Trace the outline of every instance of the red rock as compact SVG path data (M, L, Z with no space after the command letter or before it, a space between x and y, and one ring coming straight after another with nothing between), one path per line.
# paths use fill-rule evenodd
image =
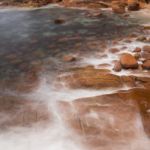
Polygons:
M120 77L116 75L111 74L109 70L105 69L94 69L93 67L90 67L86 68L79 68L71 72L71 74L64 76L63 76L58 79L64 82L71 88L85 88L102 89L106 88L121 87L122 85L122 83Z
M133 11L138 11L140 8L140 4L134 0L130 1L132 0L129 1L131 2L128 2L128 10Z
M150 30L150 26L149 25L145 25L147 26L144 26L144 30Z
M96 2L92 0L87 0L89 1L85 0L62 0L62 1L65 6L69 6L82 7L95 8L93 9L102 8L106 8L110 7L110 5L109 1L105 2L106 1L96 0Z
M150 89L150 78L148 77L136 77L135 79L136 83L139 83L137 84L146 88Z
M134 52L141 52L141 48L140 47L136 47L133 51Z
M114 53L120 52L119 51L119 49L117 48L113 48L109 49L109 52Z
M139 41L145 42L147 39L145 36L139 36L139 38L138 36L136 40Z
M67 62L71 62L76 60L76 57L71 55L67 55L63 57L63 61Z
M121 57L120 58L120 62L123 68L126 69L137 69L138 68L138 64L136 59L134 58L135 57L130 54L126 53L124 55L123 53Z
M107 149L111 149L113 141L113 148L118 148L118 143L123 141L127 143L125 145L131 141L142 135L141 134L145 132L138 126L137 128L137 118L139 123L143 123L146 134L150 136L150 127L149 125L150 121L150 117L147 111L150 107L150 100L149 102L150 95L150 91L143 89L134 89L125 92L125 91L107 95L78 99L69 104L65 102L60 104L60 110L66 124L76 133L81 136L84 142L87 146L91 146L90 148L96 149L101 148ZM139 118L139 114L141 115Z
M142 58L145 60L146 60L150 59L150 53L145 51L141 53Z
M62 24L66 21L64 19L58 18L60 19L55 19L54 22L56 24Z
M113 5L112 9L114 13L122 14L126 12L125 11L124 7L114 6Z
M131 90L131 92L129 96L137 102L140 109L140 111L141 115L144 128L145 131L148 136L150 136L150 125L149 127L150 121L150 117L149 113L150 107L150 90L149 90L150 88L146 89L137 89ZM150 83L150 80L149 81Z
M137 36L137 33L132 33L128 36L131 38L137 38L138 34Z
M117 72L120 72L122 69L121 63L118 61L116 62L115 63L113 70Z
M38 7L49 4L50 3L58 2L60 0L10 0L12 1L8 0L2 0L2 5L6 6L10 5L14 5L12 6L17 5L21 6L19 5L24 6L24 5L27 6L25 5L30 6ZM0 4L1 6L1 2Z
M135 87L136 83L135 85L135 77L133 76L121 76L121 78L124 84L127 86L131 87Z
M114 13L119 13L120 14L125 13L125 5L121 2L117 1L113 1L112 4L112 9Z
M143 51L146 52L150 53L150 45L147 45L143 47Z
M147 69L150 70L150 60L148 60L144 61L144 63L142 65L143 69Z

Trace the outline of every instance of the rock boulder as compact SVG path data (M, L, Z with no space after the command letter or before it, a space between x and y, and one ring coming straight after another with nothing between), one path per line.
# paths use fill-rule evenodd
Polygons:
M124 53L126 54L122 54L120 58L120 62L123 68L126 69L137 69L138 67L138 63L134 56L130 55L132 54Z

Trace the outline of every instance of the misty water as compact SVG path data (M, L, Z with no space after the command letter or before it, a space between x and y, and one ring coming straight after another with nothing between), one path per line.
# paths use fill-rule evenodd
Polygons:
M92 65L96 68L101 64L108 62L111 64L107 67L112 70L111 62L117 58L114 54L109 54L107 58L101 56L109 53L104 51L103 48L98 46L105 43L109 49L112 45L112 40L124 38L129 34L141 31L138 23L147 24L147 18L133 13L131 19L126 19L121 16L114 14L108 10L103 10L101 17L92 16L93 12L98 14L99 10L73 9L66 8L55 6L56 7L51 7L36 9L19 9L15 8L5 9L1 9L0 14L0 72L1 84L5 80L8 86L0 86L0 97L5 96L9 96L22 97L26 99L45 103L50 114L50 121L43 124L39 122L28 127L16 126L2 129L0 135L0 150L61 150L84 150L88 149L81 139L80 135L70 128L64 121L58 106L58 102L63 101L71 104L75 99L97 96L114 93L121 90L127 90L131 88L126 86L122 88L114 88L98 90L84 89L71 89L65 86L64 82L58 84L56 80L57 76L65 75L70 68ZM150 144L149 139L145 133L143 127L140 114L136 114L133 120L127 124L123 125L120 129L130 126L130 130L136 135L131 140L124 137L116 142L105 135L101 138L107 141L107 145L103 145L97 149L100 150L149 150ZM17 90L14 81L20 83L24 78L32 69L32 68L41 67L38 71L39 82L34 90L27 92ZM107 122L119 119L121 123L124 123L124 118L113 115L107 112L103 112L101 116L106 118L106 122ZM141 46L144 43L138 42L127 44L123 42L115 44L116 48L124 45L128 46L128 52L132 49L139 45ZM69 54L73 55L79 58L79 61L68 63L64 62L62 57ZM54 20L60 18L66 21L62 24L55 24ZM9 116L1 114L0 123L9 118ZM127 71L123 71L119 74L131 74ZM89 114L94 118L96 114ZM135 15L140 17L136 20ZM145 10L144 11L149 14L149 11ZM9 87L9 82L13 84ZM101 122L105 124L105 120ZM110 105L108 104L102 104L103 105Z

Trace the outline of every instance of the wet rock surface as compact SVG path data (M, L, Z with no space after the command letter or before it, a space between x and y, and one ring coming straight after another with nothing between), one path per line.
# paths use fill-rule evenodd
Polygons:
M11 6L9 5L16 6L16 5L23 6L29 6L27 7L31 6L38 7L52 3L59 2L59 0L10 0L12 1L8 0L1 0L0 6Z
M149 110L149 90L141 89L135 89L131 90L124 92L119 92L114 94L94 97L89 98L77 99L73 103L69 104L61 103L59 104L61 109L62 109L62 113L63 117L68 124L72 128L82 136L85 143L92 148L103 148L103 149L112 147L110 143L114 142L113 143L114 148L118 148L118 145L122 146L122 140L124 140L129 144L134 138L138 138L138 136L142 136L143 128L137 126L135 120L140 121L136 119L138 119L138 115L141 111L142 121L144 125L144 129L149 136L149 112L146 110ZM65 107L65 112L63 111Z
M130 3L128 6L128 10L133 11L138 11L140 8L140 4L137 2L132 2L134 3Z
M120 58L120 62L123 68L128 69L134 69L138 68L138 64L135 58L133 58L135 57L130 54L125 53L127 54L122 54L122 56Z
M121 71L122 69L121 63L118 61L116 61L114 65L114 66L113 70L117 72Z
M100 70L102 69L86 68L82 68L84 69L80 69L73 72L69 75L64 76L60 77L60 80L64 81L69 87L76 88L89 88L102 89L112 87L121 87L122 83L120 77L117 76L110 73L109 70L104 70L106 69Z
M71 62L76 60L76 57L75 56L67 55L63 57L63 61L67 62Z
M122 2L116 1L112 1L112 6L111 6L114 13L122 14L125 13L125 4Z
M68 150L73 149L67 145L76 141L76 136L79 141L75 145L81 144L87 149L93 150L98 149L104 150L109 149L122 150L126 149L141 150L148 150L149 146L150 126L150 95L149 48L147 41L149 34L148 30L145 30L134 23L132 19L125 19L121 14L117 15L108 10L101 11L99 16L99 11L91 10L82 10L56 7L52 8L26 11L8 11L0 12L2 19L0 23L0 29L1 33L0 38L0 66L0 128L4 132L11 130L11 128L26 127L27 129L33 129L38 125L49 130L47 136L33 136L37 139L38 144L29 140L32 144L31 150L36 149L36 145L44 143L48 140L48 144L46 148L51 149L52 144L52 150L57 146L63 147L68 146ZM20 142L22 147L28 148L18 140L18 146ZM59 18L65 18L65 22L61 20L56 20ZM140 37L145 37L144 39L136 40ZM55 143L54 148L51 141ZM39 131L43 134L43 129ZM10 149L15 150L15 146ZM26 21L25 25L22 21ZM66 143L61 145L58 143Z
M144 69L148 69L149 71L150 67L150 60L146 60L146 62L145 60L142 66Z
M0 94L0 116L1 114L0 123L0 130L3 131L13 127L20 127L18 126L25 127L31 127L35 124L40 122L43 125L49 122L51 117L47 107L43 102L37 102L32 100L28 100L20 96L11 96Z

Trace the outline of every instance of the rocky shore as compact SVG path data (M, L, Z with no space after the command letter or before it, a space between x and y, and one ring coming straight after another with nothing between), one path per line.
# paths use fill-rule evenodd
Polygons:
M142 5L134 1L126 3L125 1L114 2L102 1L97 0L94 4L90 1L86 2L76 2L70 3L70 0L64 0L65 6L86 7L86 9L75 9L64 7L45 8L23 11L18 11L0 12L1 19L0 26L1 35L0 36L0 78L0 131L5 135L0 138L3 149L12 150L17 150L14 141L17 141L18 150L35 149L40 150L44 147L44 150L68 150L72 149L87 150L149 150L150 144L150 44L150 31L149 20L150 16L149 5L139 11ZM40 5L46 4L53 1L41 1ZM95 8L109 8L107 9L97 9Z
M139 0L141 1L133 0L120 0L122 1L116 0L94 0L96 1L90 0L10 0L2 0L0 3L1 6L7 6L11 5L16 6L14 5L25 6L32 6L37 7L53 3L59 3L65 6L72 7L87 7L96 9L99 8L105 8L112 7L113 10L118 13L122 13L126 10L123 9L128 5L129 10L138 10L143 7L145 3L149 3L149 0Z

